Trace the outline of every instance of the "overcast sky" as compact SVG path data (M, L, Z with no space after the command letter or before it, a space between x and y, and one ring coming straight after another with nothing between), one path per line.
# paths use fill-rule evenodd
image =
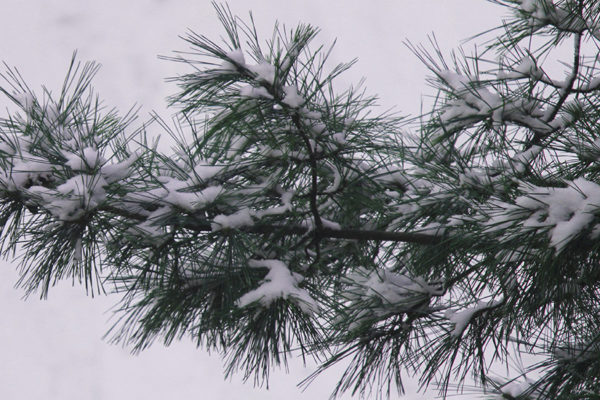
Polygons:
M294 386L311 371L298 364L292 364L290 374L274 373L270 391L242 384L239 377L224 382L221 361L216 355L209 356L186 341L164 348L159 344L140 355L131 356L129 350L102 342L103 333L110 327L110 307L118 300L113 297L88 298L81 287L62 284L51 292L48 300L41 301L34 297L24 301L22 291L13 287L17 280L16 263L0 264L0 300L4 314L0 326L0 399L84 400L115 399L266 399L315 400L327 398L334 384L335 373L322 377L303 394ZM159 60L156 55L170 55L173 50L186 50L186 45L177 37L189 29L217 39L222 31L209 1L129 0L82 1L78 0L2 0L2 22L0 26L0 60L18 68L32 88L39 89L41 84L58 91L72 53L76 49L81 60L95 60L103 65L94 85L106 105L125 111L135 104L141 105L142 121L152 109L165 116L170 115L162 100L175 89L164 82L164 78L186 72L183 65ZM337 61L360 60L342 83L355 83L365 76L368 93L378 93L385 108L394 107L402 113L418 113L423 95L434 93L425 83L426 70L403 43L407 39L414 43L426 42L428 34L434 33L443 49L457 48L463 39L499 24L505 11L483 0L331 0L327 1L239 0L229 2L234 13L245 17L252 10L260 32L269 38L275 19L291 27L301 21L321 27L320 42L330 43L337 38L333 59ZM434 393L422 396L411 394L406 399L432 399ZM1 98L0 110L4 110L8 102Z

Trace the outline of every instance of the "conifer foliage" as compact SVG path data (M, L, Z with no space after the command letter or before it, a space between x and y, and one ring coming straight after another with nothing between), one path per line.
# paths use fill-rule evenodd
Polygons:
M97 65L73 61L58 97L46 90L36 95L14 68L5 69L1 90L20 110L0 121L0 217L3 255L20 257L21 287L44 296L59 279L81 281L89 292L108 291L121 295L118 321L109 335L141 351L157 339L167 343L188 335L202 347L220 352L227 361L227 373L239 372L256 383L267 381L270 369L292 356L314 357L322 364L315 374L343 360L346 369L333 394L349 390L379 398L402 386L403 374L417 374L424 386L434 385L447 395L472 378L488 398L529 399L593 399L600 393L600 76L597 66L600 40L600 6L592 0L498 0L509 16L473 57L459 52L447 57L435 46L410 46L431 71L431 82L440 92L431 111L415 119L376 113L375 100L360 87L338 88L335 79L354 63L331 66L329 48L312 44L319 30L304 24L291 30L277 25L270 40L260 39L252 21L235 18L226 6L215 6L227 36L222 44L190 31L184 38L190 49L169 59L186 64L187 73L174 79L181 91L168 100L177 114L173 123L154 118L176 143L172 154L163 154L135 123L134 112L123 116L104 107L89 87ZM492 368L533 352L535 359L504 380Z

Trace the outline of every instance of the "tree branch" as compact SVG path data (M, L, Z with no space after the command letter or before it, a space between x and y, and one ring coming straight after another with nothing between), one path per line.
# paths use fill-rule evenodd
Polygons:
M378 241L401 242L430 245L441 243L442 237L420 233L371 230L365 230L350 228L335 229L323 228L318 232L321 238L354 240L365 241ZM281 233L285 235L305 235L311 232L311 228L300 226L289 226L270 224L251 225L237 229L241 232L259 234ZM172 221L172 225L197 232L213 232L210 222L194 220L191 215L186 215L185 218L179 221ZM120 209L116 207L104 205L99 210L115 214L122 217L143 221L147 219L145 216ZM217 232L231 232L231 230L224 229Z

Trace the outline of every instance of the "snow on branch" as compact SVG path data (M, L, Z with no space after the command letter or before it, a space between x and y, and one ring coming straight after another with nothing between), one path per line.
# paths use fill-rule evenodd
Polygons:
M264 260L248 260L248 266L252 268L267 268L269 272L257 288L245 294L237 300L236 304L240 307L246 307L254 303L259 303L263 306L267 307L273 302L279 299L288 299L294 302L306 313L312 313L318 309L318 305L306 290L298 286L303 280L302 276L289 270L286 264L278 260L262 259Z
M216 6L226 30L225 44L191 32L184 38L191 49L172 58L190 69L175 79L181 92L169 99L178 116L169 124L157 117L137 130L129 127L136 117L105 110L88 86L97 66L72 62L65 86L56 99L48 89L38 98L12 69L3 75L9 86L0 89L20 110L0 123L0 217L4 255L23 245L22 284L45 295L54 282L67 277L90 284L107 279L124 297L123 335L141 349L160 333L169 341L185 333L232 356L231 370L243 364L250 375L257 365L266 376L270 364L283 360L293 347L330 356L324 368L348 357L352 358L338 388L362 391L400 381L400 370L407 367L423 373L424 384L473 372L481 382L487 382L486 348L496 346L494 356L506 363L504 343L557 336L539 345L553 367L547 379L556 381L565 365L590 366L599 347L592 337L589 350L574 345L557 352L557 343L588 343L589 333L597 331L600 221L600 88L597 56L583 53L598 46L598 7L592 1L498 0L514 12L481 54L454 53L448 61L433 42L433 56L424 47L412 48L434 75L430 81L440 94L430 111L415 119L375 113L377 102L360 87L338 88L338 79L354 62L330 66L331 49L312 44L318 30L306 24L290 30L277 26L270 41L263 44L253 26L232 15L227 6ZM147 137L157 125L173 137L174 153L165 155ZM559 45L571 50L569 60L554 59ZM559 62L566 67L563 80L552 70ZM507 396L538 393L506 388ZM594 386L570 375L575 387Z

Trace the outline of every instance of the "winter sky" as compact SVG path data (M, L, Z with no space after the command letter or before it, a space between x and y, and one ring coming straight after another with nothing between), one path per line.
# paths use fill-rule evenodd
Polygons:
M106 343L101 337L110 326L110 308L118 300L112 296L86 297L83 288L66 281L51 291L48 299L41 301L34 296L23 301L23 290L13 288L18 278L17 263L3 262L0 269L0 300L4 313L0 330L0 399L89 400L112 399L290 399L326 399L335 382L336 373L323 376L303 393L295 385L312 370L297 363L290 364L290 374L274 373L269 390L252 388L251 383L243 384L240 376L224 381L222 363L217 355L209 356L185 340L164 348L160 343L134 357L128 349ZM95 60L103 65L94 85L106 105L125 111L137 104L141 105L140 122L153 110L166 117L171 113L162 99L175 91L163 78L186 72L185 66L157 59L157 55L171 55L173 50L185 50L187 45L178 37L189 29L217 39L223 33L209 0L135 0L127 1L107 0L99 2L76 0L2 0L2 22L0 26L0 60L18 68L29 85L37 90L43 84L56 92L59 88L72 53L76 49L81 61ZM355 83L365 76L368 93L378 93L384 108L394 107L398 112L416 114L420 109L423 95L435 93L425 84L426 70L402 42L427 43L427 35L434 33L442 49L456 48L466 38L499 24L506 11L483 0L326 0L236 0L228 3L235 14L245 17L252 11L260 33L269 38L275 19L290 27L302 21L321 27L320 42L329 43L338 38L332 59L339 62L359 58L341 85ZM432 399L435 393L422 395L408 394L407 399ZM0 109L6 109L7 99L0 98Z

